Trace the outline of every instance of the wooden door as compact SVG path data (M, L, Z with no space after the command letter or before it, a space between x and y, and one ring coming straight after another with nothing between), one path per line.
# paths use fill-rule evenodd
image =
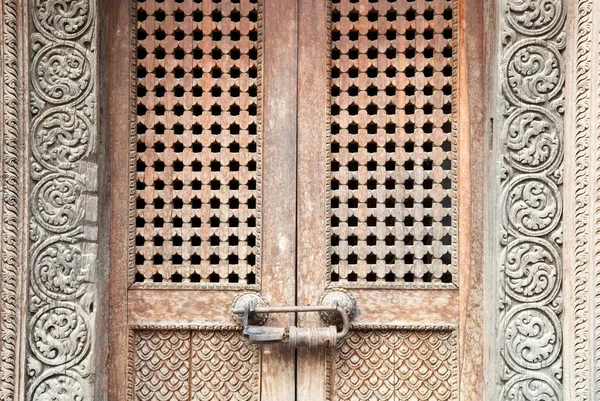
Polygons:
M108 35L111 45L108 80L109 89L111 154L111 278L110 377L108 386L111 400L294 400L295 390L295 350L274 346L261 348L247 344L230 310L237 297L248 292L259 293L270 305L291 305L295 303L296 105L296 0L259 1L255 0L111 0ZM271 317L270 324L282 326L293 324L294 315L280 315Z
M481 1L471 1L468 15L461 0L115 0L109 16L109 92L111 149L111 255L110 400L430 400L481 399L482 378L481 313L481 217L477 203L481 201L481 53ZM230 309L239 295L257 293L271 306L316 305L332 289L343 289L357 304L350 335L332 348L293 349L278 345L252 345L244 337ZM271 314L266 326L324 326L317 313Z
M298 261L297 298L299 304L316 304L323 293L336 287L346 290L357 302L350 335L333 350L298 350L298 400L432 400L481 399L482 378L481 369L480 261L471 262L472 250L480 255L479 221L472 222L472 200L480 198L481 171L472 177L472 165L477 166L481 155L481 121L470 108L482 99L479 71L481 48L477 46L481 14L481 2L450 0L300 0L299 19ZM299 326L320 324L316 316L298 315ZM471 148L480 153L471 158ZM470 15L465 19L467 2Z

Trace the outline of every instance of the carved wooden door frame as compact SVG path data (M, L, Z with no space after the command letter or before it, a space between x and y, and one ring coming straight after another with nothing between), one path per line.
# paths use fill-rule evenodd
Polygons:
M550 400L589 400L600 397L598 334L600 325L598 275L594 267L599 243L598 200L598 108L600 93L596 69L600 39L600 3L594 0L546 0L545 14L538 13L541 2L530 1L523 10L512 0L485 0L483 10L469 7L466 14L485 22L483 46L466 47L466 53L484 56L489 83L487 104L473 104L472 114L479 105L485 108L485 146L474 144L482 153L471 152L473 165L478 157L489 172L480 187L485 188L485 215L472 215L483 228L485 248L483 254L472 252L471 259L483 262L485 298L474 303L484 312L484 376L472 374L483 385L486 399L501 399L517 387L533 383L550 394ZM119 291L108 293L108 239L106 179L108 144L106 88L108 70L128 81L124 67L119 69L115 60L106 68L107 48L117 45L128 47L130 38L120 30L128 24L111 25L105 17L113 9L107 0L63 1L64 11L42 7L40 2L25 0L1 0L0 12L2 19L1 63L3 104L1 110L2 196L1 227L2 274L0 400L33 400L42 392L62 391L68 386L72 394L83 394L89 398L103 399L110 387L123 400L126 395L107 383L106 358L110 334L125 340L125 327L116 323L106 332L109 313L126 313L118 301ZM551 150L565 156L555 172L564 172L564 178L535 173L551 189L544 192L562 200L557 226L562 226L563 237L549 237L539 230L526 237L539 237L535 242L550 241L556 248L545 261L549 269L559 268L564 298L557 294L551 303L562 307L562 318L556 320L556 310L540 319L556 330L552 353L553 361L524 366L505 352L510 344L497 335L512 317L531 306L539 314L549 307L527 296L507 310L500 298L507 295L502 284L507 278L500 266L512 242L507 242L503 225L516 223L501 201L500 182L504 195L518 190L518 183L530 176L521 169L500 169L500 162L514 163L506 139L513 114L533 110L555 116L549 120L559 134ZM44 163L34 149L40 139L37 130L42 117L50 113L57 102L71 110L86 111L83 119L94 147L73 165L62 165L56 175L35 168ZM74 224L77 233L67 244L86 257L75 264L77 269L84 267L91 273L82 280L86 297L69 298L68 288L59 288L51 303L44 302L50 281L39 277L37 250L52 251L43 240ZM57 362L39 352L38 345L51 339L45 331L34 332L41 318L57 318L56 307L65 307L71 317L84 320L90 330L81 338L80 352L70 355L71 362L57 370ZM73 214L65 216L67 224L51 225L39 211L43 183L75 174L85 182L85 196L72 205ZM547 83L548 97L514 91L524 86L515 70L515 54L536 53L548 68L539 71L538 77ZM73 96L53 99L45 78L75 65L80 74L61 78ZM55 43L54 71L39 54L49 51ZM60 48L71 47L78 61L70 65ZM60 148L72 156L83 146L82 142ZM467 69L464 79L484 80L476 70ZM72 24L65 25L63 16L72 12ZM39 237L38 225L52 227ZM85 99L77 91L83 87L86 93ZM126 222L128 217L123 209L119 211ZM126 264L126 258L110 262ZM509 375L499 368L507 364ZM56 258L47 258L52 267ZM56 19L56 12L66 12ZM527 249L534 250L531 240ZM97 196L101 201L94 207Z

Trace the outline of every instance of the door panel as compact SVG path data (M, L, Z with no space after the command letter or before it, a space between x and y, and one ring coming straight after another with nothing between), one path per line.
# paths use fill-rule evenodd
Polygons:
M259 351L257 347L248 345L241 334L234 330L221 330L201 329L199 330L136 330L134 337L135 356L134 354L135 386L134 391L138 400L145 400L161 399L168 400L259 400L260 379L256 367L259 363Z
M452 330L427 330L403 329L396 327L392 329L374 330L357 329L339 345L332 364L329 368L334 374L329 393L332 400L449 400L456 396L457 372L457 345L456 332Z
M477 338L477 326L464 335L474 301L470 257L471 219L469 100L459 71L465 71L464 23L460 0L134 0L116 3L110 15L111 37L117 44L110 53L111 211L111 294L114 317L111 324L111 398L115 400L454 400L460 396L459 378L465 362L479 351L466 351L465 338ZM357 305L350 334L333 348L292 349L274 344L258 346L248 344L231 312L232 303L245 292L259 293L270 306L315 305L331 289L340 289L352 295ZM266 326L324 326L317 313L271 314Z
M459 271L470 266L459 263L459 219L468 196L459 199L460 176L469 174L465 156L470 149L458 149L460 133L459 121L458 59L460 24L458 0L410 1L300 0L299 101L298 304L316 304L324 290L343 287L355 298L357 307L350 336L331 351L298 350L298 400L321 399L344 400L450 400L458 398L460 295ZM300 326L323 324L315 317L298 315ZM323 377L323 384L315 383L314 377Z
M295 215L296 88L296 9L294 1L217 0L135 0L115 3L110 17L116 41L130 36L129 46L120 46L111 52L111 65L111 84L112 177L111 290L123 323L112 323L112 382L111 399L150 400L293 400L295 385L293 351L274 346L273 350L247 344L230 309L236 298L247 291L258 292L271 305L289 305L295 302L295 221L287 217ZM294 316L280 315L269 320L273 325L292 325ZM282 30L275 21L290 21Z

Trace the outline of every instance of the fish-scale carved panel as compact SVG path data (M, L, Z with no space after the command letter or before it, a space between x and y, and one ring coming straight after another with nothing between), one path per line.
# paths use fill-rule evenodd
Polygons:
M333 370L334 382L330 398L334 401L369 401L380 400L417 401L448 401L457 399L457 391L455 387L457 377L456 356L457 350L456 335L454 331L404 330L395 330L353 331L338 347L334 354L334 362L329 368Z
M133 364L134 370L134 401L160 401L164 400L201 401L229 400L236 401L253 401L259 399L259 358L257 348L248 344L239 331L225 330L136 330L134 336Z
M449 0L393 0L384 1L356 0L331 0L331 55L330 190L331 229L330 244L331 282L388 282L411 286L406 283L456 283L455 253L456 239L456 116L453 95L456 77L454 65L457 43L456 2Z
M223 332L216 336L210 332L197 331L192 334L192 401L199 401L209 400L216 401L249 401L258 399L259 378L258 373L258 354L256 346L249 345L243 336L236 332Z
M188 401L190 396L189 385L190 368L189 364L190 354L190 331L166 331L142 330L135 333L135 353L134 357L135 373L135 399L141 401L165 401L169 400Z
M238 284L256 284L258 279L260 233L261 131L261 5L259 0L137 0L136 101L137 131L136 199L135 282L162 282L205 283L209 285Z

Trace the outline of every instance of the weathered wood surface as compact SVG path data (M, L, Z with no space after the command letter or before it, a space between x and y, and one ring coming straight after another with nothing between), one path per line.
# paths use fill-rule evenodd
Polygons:
M145 0L118 6L112 18L115 27L129 27L131 41L114 51L114 73L124 80L113 83L110 102L116 117L111 120L113 143L113 224L129 224L128 229L112 232L115 312L113 330L117 335L111 356L112 399L249 399L293 400L295 391L293 350L255 350L247 363L225 365L219 374L243 380L250 373L253 391L235 391L206 391L202 384L215 382L207 370L217 369L217 365L203 365L200 374L191 378L191 387L181 387L179 392L168 390L175 382L201 366L178 364L175 348L171 365L160 365L174 371L161 386L143 384L156 379L144 373L153 362L152 355L168 359L168 353L161 354L161 338L179 338L176 332L193 339L210 329L215 334L208 340L212 347L241 360L246 358L239 337L226 334L239 325L231 316L231 305L243 289L259 290L271 305L292 305L295 300L295 219L295 177L296 61L295 24L289 23L283 32L277 21L295 21L294 1L163 1ZM272 325L290 325L294 316L280 315L269 320ZM123 70L123 60L130 60L130 86ZM204 352L202 344L196 344L197 352ZM128 35L121 32L118 36L123 42ZM140 343L141 335L149 341ZM193 353L194 344L186 349Z
M498 31L495 55L499 67L496 85L490 89L496 96L494 118L494 171L490 178L495 180L497 206L491 208L493 214L489 226L494 229L496 247L489 260L490 266L495 263L496 280L490 288L498 290L494 304L497 314L494 325L499 333L491 358L494 368L493 395L502 399L521 397L536 399L563 400L563 297L563 227L564 137L571 134L564 131L566 27L569 0L548 0L544 5L531 1L524 7L513 2L499 2L497 10Z
M411 397L399 383L410 379L383 374L386 368L400 369L410 355L439 382L420 381L436 394L423 399L483 399L483 259L487 265L487 331L489 345L486 396L500 400L517 394L550 400L598 398L597 279L590 269L597 248L596 195L596 100L593 48L600 34L597 4L590 1L500 2L490 7L495 24L489 24L497 52L484 60L482 3L462 0L406 1L185 1L74 1L57 8L31 4L28 16L17 17L17 2L5 0L3 5L3 144L2 389L0 399L34 399L55 394L76 398L102 394L102 380L93 381L105 344L95 325L102 320L103 257L97 252L101 214L96 197L107 189L102 185L98 109L98 4L108 8L108 127L110 147L110 299L109 399L341 399L355 393L358 399ZM275 347L259 350L243 347L228 309L241 290L260 290L271 305L314 304L328 286L346 287L359 303L353 335L337 351L299 350L296 369L293 351ZM29 333L19 350L14 303L18 289L16 220L28 226L31 242L27 272L29 296L23 322ZM17 146L15 21L30 44L22 59L31 71L31 105L21 120L30 136ZM227 368L254 388L200 390L213 371L202 351L210 349L213 356L226 352L245 362ZM483 66L490 67L493 127L488 161L482 145L484 84ZM345 365L361 345L383 352L372 365L363 354L363 367L377 374L358 377ZM18 208L18 161L28 164L30 222ZM483 257L482 170L498 162L488 173L487 256ZM154 354L173 365L163 387L147 386L159 369ZM419 345L438 353L448 375L428 365ZM369 377L391 381L391 392L369 393ZM26 367L18 353L28 354L27 378L12 382L7 370ZM299 326L321 325L317 315L298 315ZM284 326L294 322L293 315L273 317L268 325ZM563 121L566 103L567 122L575 135L566 137ZM520 344L532 344L533 354L519 353ZM147 14L141 21L132 21L140 6ZM568 10L575 16L565 37ZM51 321L71 322L57 331ZM191 376L202 367L209 370L207 376ZM563 204L572 206L563 223ZM31 159L17 153L24 144ZM173 379L189 383L174 389ZM357 390L346 386L359 377ZM566 92L577 104L564 102Z
M482 77L483 11L481 2L469 14L462 2L352 2L341 1L325 2L305 0L300 2L299 83L298 304L315 304L326 287L345 287L357 300L357 314L352 323L361 335L332 353L302 349L298 351L298 399L455 399L476 400L482 398L483 357L482 322L482 200L483 160L480 151L482 144ZM402 386L402 380L390 379L389 373L403 364L393 356L395 347L403 349L405 358L409 353L397 336L418 334L431 338L449 332L455 344L440 363L449 363L449 375L437 383L413 381L414 393ZM412 245L395 251L434 253L443 248L421 243L430 233L427 224L430 210L442 219L457 215L456 227L439 225L452 239L443 250L451 253L450 264L424 264L415 257L411 265L403 258L387 260L384 256L390 234L395 239L392 248L410 239ZM416 223L407 228L402 220L395 220L402 229L384 226L400 205L413 199L410 208L399 207ZM437 187L443 197L429 202L426 188L416 188L430 180L448 180L454 185ZM298 315L300 326L321 325L316 316ZM360 365L361 346L379 349ZM344 367L343 358L354 356L353 370ZM370 385L366 379L382 381L380 386ZM431 66L426 57L432 51L435 55ZM455 204L434 201L454 198ZM358 221L356 228L349 224L354 216ZM387 162L395 168L383 173ZM315 381L313 377L328 377L328 381ZM444 85L451 85L452 89L444 95ZM437 28L431 40L424 38ZM375 217L372 228L368 219ZM422 361L415 355L412 361Z

